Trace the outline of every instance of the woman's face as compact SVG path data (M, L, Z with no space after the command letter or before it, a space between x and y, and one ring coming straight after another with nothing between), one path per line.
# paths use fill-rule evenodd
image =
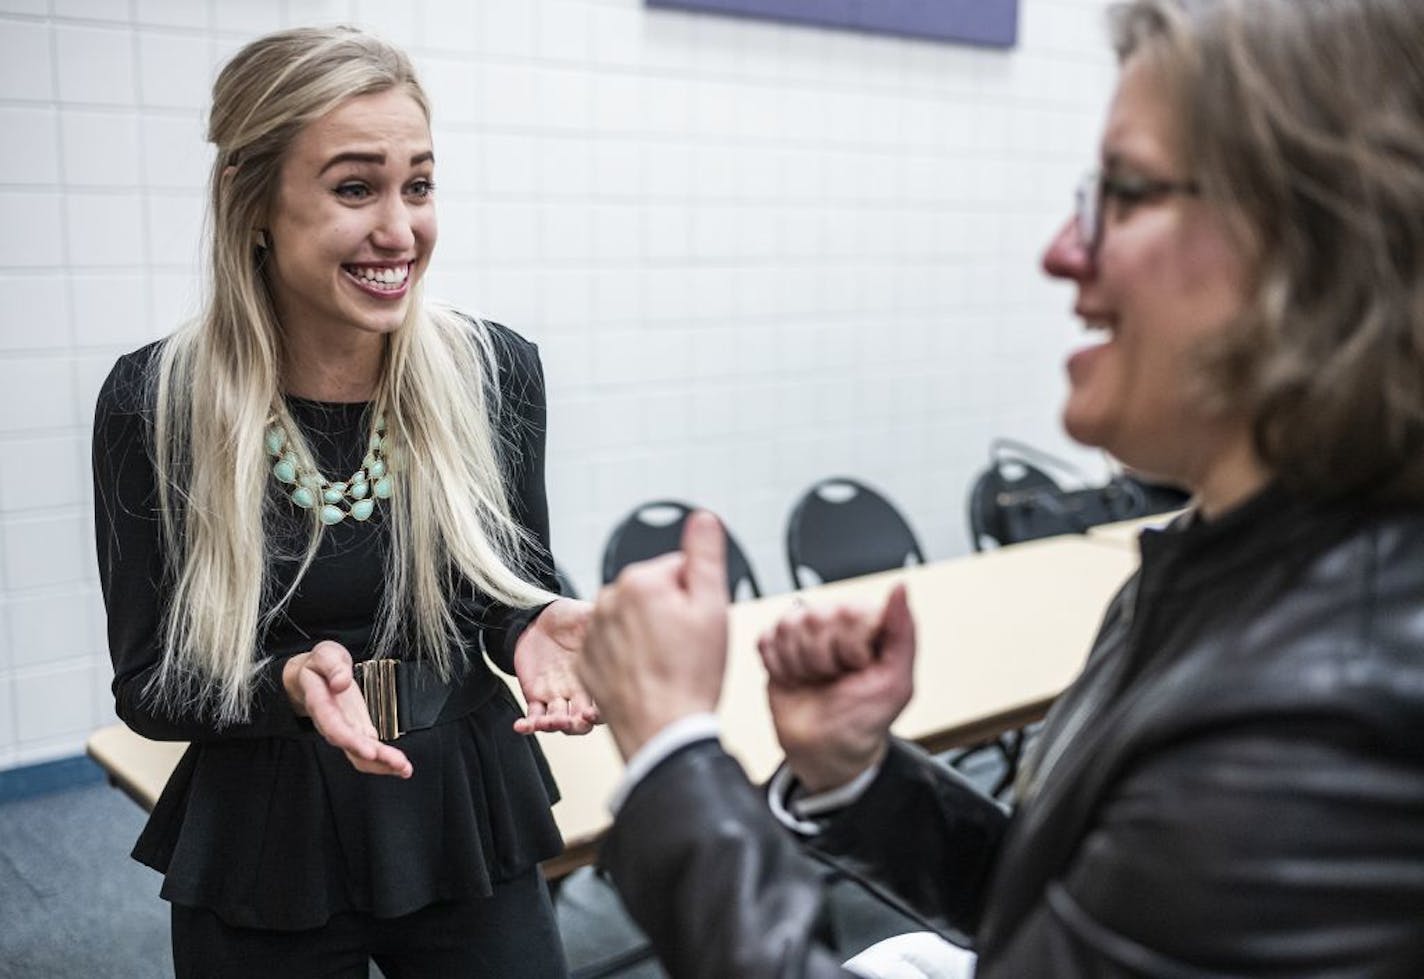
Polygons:
M267 268L279 318L287 332L304 331L337 345L349 341L354 330L377 336L395 331L404 321L412 289L427 267L437 236L433 191L433 152L428 122L418 103L404 90L396 89L351 99L299 131L281 167L278 188L268 225L270 255Z
M1048 274L1071 280L1078 286L1074 312L1102 341L1073 353L1067 364L1071 390L1063 413L1065 428L1076 441L1105 450L1135 469L1200 491L1212 477L1212 469L1250 443L1244 419L1211 412L1202 397L1196 353L1204 342L1228 329L1245 304L1248 263L1231 242L1222 213L1207 200L1181 188L1126 201L1105 193L1096 245L1083 241L1072 219L1058 232L1043 258ZM1145 186L1151 181L1190 184L1196 175L1186 172L1169 100L1151 67L1138 57L1126 63L1107 120L1100 165L1110 184Z

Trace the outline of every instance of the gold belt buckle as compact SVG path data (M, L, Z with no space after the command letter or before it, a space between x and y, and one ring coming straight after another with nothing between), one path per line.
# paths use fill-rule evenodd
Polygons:
M379 739L387 742L396 740L403 732L399 730L399 721L396 671L398 660L387 658L381 658L355 663L355 677L363 695L369 716L375 728Z

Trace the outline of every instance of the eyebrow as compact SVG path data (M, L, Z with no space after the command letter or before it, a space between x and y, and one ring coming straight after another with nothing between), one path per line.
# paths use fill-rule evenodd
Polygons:
M386 164L386 157L384 153L349 151L338 154L327 161L318 173L318 177L334 166L345 163L356 163L382 165ZM410 166L414 167L423 163L435 161L433 151L428 150L412 156L410 160Z

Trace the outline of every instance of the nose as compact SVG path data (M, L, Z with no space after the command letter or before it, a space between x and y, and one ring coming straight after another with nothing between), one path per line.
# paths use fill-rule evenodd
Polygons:
M1042 267L1050 277L1078 280L1086 279L1093 273L1094 263L1087 243L1082 240L1076 219L1070 217L1063 224L1050 242L1043 255Z
M398 195L385 202L380 211L377 223L371 232L371 241L379 250L406 253L413 248L415 241L414 221L409 206Z

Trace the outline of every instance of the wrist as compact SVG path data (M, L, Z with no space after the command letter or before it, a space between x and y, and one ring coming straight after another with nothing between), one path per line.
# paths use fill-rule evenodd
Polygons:
M632 712L605 711L604 716L620 755L625 763L632 758L660 733L678 722L695 715L715 713L715 704L686 704L679 708L654 711Z
M835 790L851 782L869 769L881 763L888 751L888 739L882 738L875 742L863 746L845 747L828 753L825 749L800 752L787 751L786 765L806 793L817 794Z

